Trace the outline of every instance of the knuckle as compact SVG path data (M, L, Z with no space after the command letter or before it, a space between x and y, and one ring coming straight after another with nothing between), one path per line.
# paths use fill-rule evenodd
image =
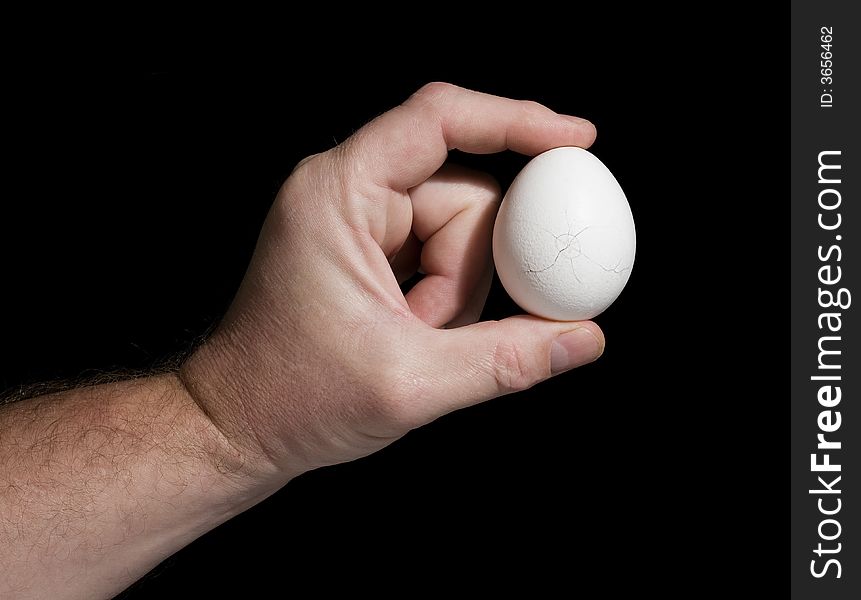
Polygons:
M533 385L543 377L538 368L521 346L511 340L501 340L496 345L493 357L493 364L494 376L501 394L513 393L527 389Z
M288 233L294 225L306 228L312 228L316 225L323 226L325 220L322 216L328 214L328 205L322 205L315 200L322 197L332 197L334 178L331 174L336 171L331 150L323 153L309 156L299 162L282 185L272 205L268 221L288 230L280 233Z
M306 157L298 162L282 186L279 192L279 199L287 199L297 196L297 192L313 187L324 171L325 154L317 153Z
M271 209L271 214L277 222L290 222L298 209L300 208L305 196L305 188L302 181L306 176L302 173L298 173L294 172L282 185L276 197Z
M305 157L299 161L291 172L291 176L312 170L315 165L314 163L320 161L321 157L321 153L316 153Z
M409 101L420 101L423 103L432 103L437 102L449 95L457 89L457 87L449 83L438 81L426 83L412 95Z
M546 117L548 113L552 111L543 105L535 101L529 100L521 101L521 109L527 118L537 118Z

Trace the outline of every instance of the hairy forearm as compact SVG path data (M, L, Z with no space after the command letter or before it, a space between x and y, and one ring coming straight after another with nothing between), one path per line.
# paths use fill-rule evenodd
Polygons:
M164 374L33 398L0 407L0 598L93 598L113 596L184 545L266 496L253 482L258 479L250 466L203 413L176 374Z

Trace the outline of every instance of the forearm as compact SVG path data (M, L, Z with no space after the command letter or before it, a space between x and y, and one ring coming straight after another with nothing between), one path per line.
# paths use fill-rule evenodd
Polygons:
M263 498L267 493L256 488L252 468L202 412L177 376L165 374L39 397L0 407L0 597L96 598L113 596L184 545Z

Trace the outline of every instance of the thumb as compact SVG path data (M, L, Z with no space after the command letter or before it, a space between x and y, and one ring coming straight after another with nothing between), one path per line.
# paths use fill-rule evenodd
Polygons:
M604 338L600 328L594 322L557 322L530 316L516 316L499 321L483 322L468 326L449 330L436 330L437 336L430 353L435 356L436 372L446 374L434 380L433 404L439 415L505 394L525 389L554 375L596 360L603 352Z

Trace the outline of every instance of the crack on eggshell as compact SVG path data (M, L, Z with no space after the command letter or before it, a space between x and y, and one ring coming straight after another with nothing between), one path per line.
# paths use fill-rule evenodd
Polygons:
M566 232L561 234L556 234L545 228L541 228L554 238L554 242L556 246L557 253L552 262L545 267L537 269L529 268L525 270L525 274L536 275L548 271L556 265L560 257L564 256L568 259L572 269L573 274L578 283L583 283L575 270L574 261L582 256L606 272L621 274L630 269L632 266L621 267L622 258L618 260L615 266L611 267L607 267L589 256L582 250L579 236L592 226L588 225L582 228L576 233L571 233L576 225L568 218L567 209L565 213L568 228ZM563 241L564 246L559 248L560 241L565 237L568 241ZM577 252L573 257L567 252L572 249Z
M584 253L581 253L584 258L585 258L605 271L614 273L619 274L623 273L631 268L631 266L620 268L621 262L621 257L617 262L615 266L611 268L609 268L596 261Z

